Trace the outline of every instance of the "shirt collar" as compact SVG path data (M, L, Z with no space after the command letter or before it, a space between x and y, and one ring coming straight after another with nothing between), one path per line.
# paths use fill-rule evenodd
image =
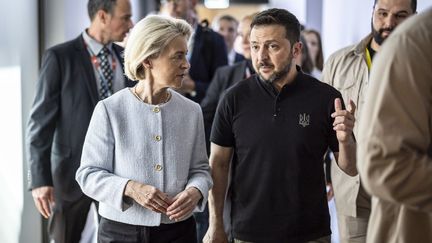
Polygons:
M102 49L105 46L103 45L88 35L87 30L87 28L83 33L82 35L85 42L88 47L91 51L92 53L90 54L94 55L98 55L98 54ZM112 43L108 43L110 44L105 45L112 54Z
M272 83L264 80L257 74L256 76L259 81L267 91L272 93L273 95L278 96L280 92L276 89ZM297 73L296 77L294 79L291 83L284 85L285 89L287 87L295 87L303 77L303 71L302 71L300 66L296 65Z
M370 43L373 37L371 32L371 34L370 34L361 40L358 44L353 46L352 51L353 51L355 55L364 55L366 47L367 47L368 43Z
M228 61L229 65L233 64L235 61L236 52L235 52L234 48L229 52L228 53Z

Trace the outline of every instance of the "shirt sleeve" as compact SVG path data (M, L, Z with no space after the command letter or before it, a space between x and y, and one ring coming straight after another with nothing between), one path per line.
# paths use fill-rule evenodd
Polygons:
M212 127L211 135L210 137L210 141L218 145L225 147L234 147L235 143L234 135L233 130L233 111L234 107L233 97L230 93L225 93L218 106L216 112Z
M35 99L31 110L27 129L26 144L27 154L29 158L29 164L28 179L29 189L45 186L53 186L51 167L51 152L54 134L60 108L61 86L61 72L58 57L54 50L47 50L43 56L39 79L37 83Z

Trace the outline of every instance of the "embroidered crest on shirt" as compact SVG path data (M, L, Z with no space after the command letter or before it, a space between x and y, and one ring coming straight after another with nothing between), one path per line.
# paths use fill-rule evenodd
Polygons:
M310 126L310 115L305 113L301 114L299 114L299 125L303 126L304 127L308 126L309 124Z

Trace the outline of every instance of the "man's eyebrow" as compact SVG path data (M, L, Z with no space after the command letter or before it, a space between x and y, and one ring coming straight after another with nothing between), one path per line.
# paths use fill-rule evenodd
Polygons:
M395 13L396 14L404 13L408 14L410 13L406 10L401 10ZM377 9L377 11L384 11L389 12L390 10L382 8L378 8L380 9Z

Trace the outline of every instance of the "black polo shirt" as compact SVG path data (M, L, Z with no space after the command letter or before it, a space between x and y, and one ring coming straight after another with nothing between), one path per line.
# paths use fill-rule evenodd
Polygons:
M226 92L218 107L211 132L211 142L226 147L233 147L235 151L232 175L232 224L234 237L243 241L260 242L302 242L316 239L331 234L323 165L323 158L328 146L333 152L338 152L338 142L333 128L331 115L334 111L334 98L341 98L341 94L333 88L300 71L293 82L283 87L279 94L272 85L261 80L255 75L238 83Z

